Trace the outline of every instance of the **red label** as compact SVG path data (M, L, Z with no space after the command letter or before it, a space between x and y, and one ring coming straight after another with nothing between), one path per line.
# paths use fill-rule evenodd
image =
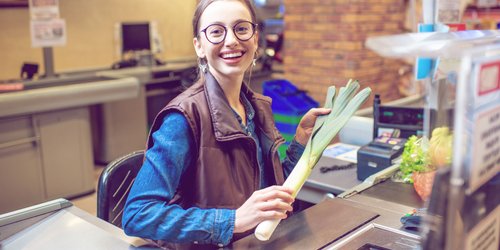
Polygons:
M500 61L489 63L488 63L481 66L479 74L478 85L478 92L479 96L492 92L496 91L496 90L500 89Z
M0 92L4 92L13 91L23 90L24 88L24 84L22 83L9 83L1 84L0 82Z
M458 31L462 31L466 30L466 26L465 23L458 23L456 24L445 24L450 27L450 32Z

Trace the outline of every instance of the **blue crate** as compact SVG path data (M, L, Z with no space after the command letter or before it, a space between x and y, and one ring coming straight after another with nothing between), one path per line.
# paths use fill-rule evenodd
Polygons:
M282 135L283 134L290 134L295 135L298 124L292 124L277 122L275 122L276 127Z
M272 111L275 113L279 113L283 115L295 116L299 116L303 115L312 108L318 107L320 104L310 97L303 91L298 89L298 88L288 81L283 79L273 80L263 82L263 94L272 98Z

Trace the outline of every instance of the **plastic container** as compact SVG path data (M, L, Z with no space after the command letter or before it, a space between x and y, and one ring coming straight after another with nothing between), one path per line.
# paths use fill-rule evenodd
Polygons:
M301 116L305 114L309 109L313 108L318 107L319 103L314 100L306 94L304 90L299 90L298 88L288 81L283 79L279 79L277 80L265 81L263 84L263 94L272 98L273 99L272 108L273 112L279 114L289 116L291 119L295 116Z
M285 138L287 142L291 141L299 123L303 115L312 108L318 107L319 103L307 95L304 91L300 90L294 85L288 81L283 79L276 80L271 80L263 83L263 94L272 98L273 99L272 106L273 115L275 120L276 127Z
M280 132L283 136L285 134L292 135L292 138L294 134L295 135L298 124L293 124L285 123L275 122L276 127ZM289 141L288 139L287 141Z

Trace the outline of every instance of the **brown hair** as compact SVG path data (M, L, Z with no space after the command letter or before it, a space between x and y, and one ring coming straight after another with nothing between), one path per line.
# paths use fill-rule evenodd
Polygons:
M192 22L193 28L193 37L198 37L199 33L199 21L201 16L206 8L212 3L221 0L200 0L196 8L193 18ZM248 9L251 15L252 20L253 24L257 22L255 8L253 4L253 1L247 0L237 0L243 3Z

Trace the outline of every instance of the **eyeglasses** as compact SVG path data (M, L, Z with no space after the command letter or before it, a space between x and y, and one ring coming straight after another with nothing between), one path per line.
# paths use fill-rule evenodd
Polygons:
M248 21L241 21L236 23L232 28L234 34L238 40L243 41L247 41L252 38L255 33L255 29L258 25ZM227 31L226 27L220 24L212 24L200 31L205 33L207 40L213 44L218 44L224 41L226 37Z

